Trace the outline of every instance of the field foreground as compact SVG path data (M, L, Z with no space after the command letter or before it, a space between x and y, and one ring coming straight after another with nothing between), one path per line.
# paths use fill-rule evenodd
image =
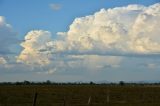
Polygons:
M0 86L0 106L160 106L160 87L146 86L117 86L97 85L25 85L27 86L23 85L15 86L17 85L14 85L10 86Z

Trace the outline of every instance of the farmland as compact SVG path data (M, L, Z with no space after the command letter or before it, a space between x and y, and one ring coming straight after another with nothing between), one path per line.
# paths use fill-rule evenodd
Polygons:
M156 86L120 86L94 85L2 85L4 86L0 86L0 106L33 106L33 102L35 98L35 94L37 93L36 104L34 105L39 106L160 106L160 87Z

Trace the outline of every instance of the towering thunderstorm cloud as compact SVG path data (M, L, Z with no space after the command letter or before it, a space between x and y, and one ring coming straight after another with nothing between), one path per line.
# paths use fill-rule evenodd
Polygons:
M160 32L159 28L160 24L160 4L158 3L153 5L146 7L142 5L129 5L125 7L118 7L111 9L102 9L94 14L90 15L84 17L76 18L70 26L68 32L60 32L56 33L62 38L52 40L50 32L46 31L32 31L27 34L25 38L25 41L21 44L24 49L20 54L18 58L18 61L29 64L40 64L42 65L49 64L55 56L60 55L78 55L76 56L91 55L103 56L112 55L118 56L125 55L160 55L160 38L159 40Z
M46 31L38 30L40 31L36 30L38 31L32 31L28 33L25 37L25 42L21 43L21 45L24 49L19 56L17 61L19 62L23 62L23 61L28 64L38 64L42 65L49 64L48 55L47 56L47 51L42 51L40 51L44 49L45 50L46 48L46 46L47 42L51 41L51 36L50 32Z

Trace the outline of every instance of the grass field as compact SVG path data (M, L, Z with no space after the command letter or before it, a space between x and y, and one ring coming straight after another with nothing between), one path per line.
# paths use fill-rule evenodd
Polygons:
M116 86L96 85L25 85L27 86L21 85L17 86L15 85L9 86L0 86L0 106L32 106L33 104L34 97L36 92L38 93L37 97L36 106L89 106L140 106L160 106L160 87L146 86Z

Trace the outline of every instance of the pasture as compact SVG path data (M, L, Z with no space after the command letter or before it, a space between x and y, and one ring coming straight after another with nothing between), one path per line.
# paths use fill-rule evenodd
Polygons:
M118 86L97 85L7 85L2 85L4 86L0 86L0 106L160 106L160 87L152 86ZM36 102L35 100L35 96L36 92L37 94ZM35 105L33 103L35 101Z

